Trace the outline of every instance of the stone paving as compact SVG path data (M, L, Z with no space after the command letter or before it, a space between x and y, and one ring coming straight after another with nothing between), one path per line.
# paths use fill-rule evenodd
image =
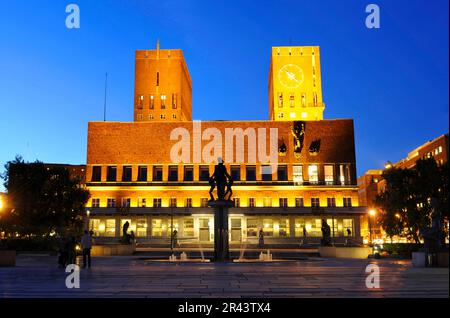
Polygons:
M449 297L449 268L413 268L409 260L363 260L311 258L303 261L264 263L176 263L148 262L136 257L98 257L93 259L93 268L81 270L80 289L66 289L65 284L66 274L63 269L56 268L56 256L44 256L18 255L17 266L13 268L0 268L0 297L90 297L174 297L179 298L202 297L350 297ZM367 289L365 285L366 276L365 269L369 263L376 264L381 268L380 289Z

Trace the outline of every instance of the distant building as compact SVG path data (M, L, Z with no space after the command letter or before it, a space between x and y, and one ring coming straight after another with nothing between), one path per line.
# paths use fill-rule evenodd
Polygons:
M86 182L86 165L78 165L64 164L48 163L44 163L45 167L48 169L50 169L54 167L63 167L68 170L71 178L77 178L80 182L81 185L84 186Z

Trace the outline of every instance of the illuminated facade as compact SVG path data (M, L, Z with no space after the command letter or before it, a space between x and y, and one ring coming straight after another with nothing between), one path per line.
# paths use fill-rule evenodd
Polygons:
M130 228L136 235L138 243L167 242L172 229L176 229L180 243L196 242L213 243L213 209L207 207L209 186L208 181L217 157L222 157L234 180L233 191L234 208L230 208L230 244L245 242L257 243L259 230L263 230L266 243L300 243L298 242L319 243L321 235L321 220L325 218L330 226L336 243L362 242L360 225L366 211L359 207L356 174L353 123L352 119L323 120L323 111L319 51L319 47L281 47L272 49L269 83L269 110L271 121L191 121L191 81L181 50L160 50L158 45L157 50L136 51L134 122L90 122L88 126L88 141L86 175L86 185L91 194L88 205L90 227L96 235L105 239L117 239L125 222L130 222ZM287 98L281 107L276 103L279 92ZM280 117L281 110L294 114L288 118Z

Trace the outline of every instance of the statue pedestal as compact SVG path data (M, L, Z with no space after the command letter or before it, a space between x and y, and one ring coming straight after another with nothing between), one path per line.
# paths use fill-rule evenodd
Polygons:
M230 259L229 249L228 226L228 211L229 207L233 207L233 202L224 200L217 200L213 201L209 201L207 205L214 208L214 261L218 262L229 261Z

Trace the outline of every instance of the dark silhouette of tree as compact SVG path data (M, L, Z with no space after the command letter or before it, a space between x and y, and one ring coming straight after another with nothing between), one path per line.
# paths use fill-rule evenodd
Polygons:
M84 208L89 196L89 192L81 187L79 179L71 178L68 170L63 167L47 167L40 161L29 163L25 161L18 155L13 161L9 161L5 166L5 172L2 176L8 197L8 208L2 217L0 227L9 235L18 235L22 237L47 236L52 233L63 235L81 231Z
M415 167L408 169L404 169L393 167L383 172L383 177L386 183L385 190L376 197L375 204L380 208L381 212L377 220L390 237L397 235L405 237L419 243L419 230L429 225L430 221L431 205L431 198L434 197L438 199L442 215L442 220L443 224L448 221L449 215L448 198L449 194L448 163L438 166L435 160L431 158L417 161Z

